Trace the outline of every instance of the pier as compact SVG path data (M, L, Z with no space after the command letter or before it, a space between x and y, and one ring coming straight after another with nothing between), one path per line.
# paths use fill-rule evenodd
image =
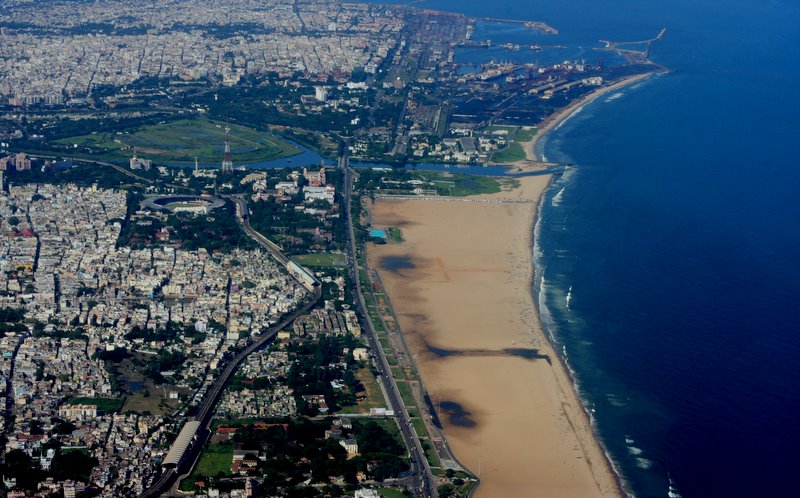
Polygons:
M634 41L628 41L618 42L606 40L599 40L605 45L603 49L617 53L622 56L631 63L639 63L648 61L654 43L662 39L666 33L666 28L662 28L657 36L646 40ZM643 46L643 50L627 49L619 48L623 46Z
M481 21L516 24L522 24L526 29L537 30L544 33L556 35L560 31L544 22L536 21L529 21L510 19L487 17L475 17L469 19L472 21Z

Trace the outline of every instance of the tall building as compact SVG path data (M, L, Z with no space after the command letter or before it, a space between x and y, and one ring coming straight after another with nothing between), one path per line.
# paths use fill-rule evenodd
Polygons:
M26 171L31 169L31 161L24 152L20 152L16 154L14 163L16 171Z
M141 169L146 170L150 170L152 164L151 160L140 158L137 157L136 153L136 149L134 149L134 154L129 163L130 169L135 170Z
M225 146L222 164L221 169L222 172L233 172L233 165L231 155L230 147L228 137L229 137L230 127L226 126L225 131L226 136L225 141Z
M321 102L325 102L327 99L327 88L320 86L315 86L315 99Z

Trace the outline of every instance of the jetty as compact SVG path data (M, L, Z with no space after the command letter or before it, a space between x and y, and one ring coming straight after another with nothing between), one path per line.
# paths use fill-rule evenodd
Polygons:
M560 32L557 29L544 22L538 21L530 21L510 19L487 17L474 17L469 19L472 21L480 21L515 24L522 24L526 29L537 30L544 33L556 35Z

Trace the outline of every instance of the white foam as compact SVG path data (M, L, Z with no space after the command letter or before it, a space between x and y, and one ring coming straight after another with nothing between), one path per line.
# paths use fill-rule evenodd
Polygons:
M616 394L610 393L606 395L606 398L612 406L617 407L624 407L628 404L624 401L619 399Z
M563 196L563 194L567 187L563 187L551 200L551 205L554 206L558 206L561 204L561 200Z
M637 457L636 460L636 464L640 469L647 470L651 468L653 464L654 463L650 460L646 458L642 457Z
M669 474L668 473L669 485L667 496L670 498L682 498L674 482Z
M585 106L586 105L581 105L572 112L555 127L553 131L558 130L567 122L575 116L584 110Z
M629 453L634 456L637 456L642 454L643 450L637 447L633 446L628 446L627 448Z
M573 288L571 284L568 291L568 292L565 298L566 306L567 309L570 309L570 303L572 299L572 292Z
M565 184L570 182L575 174L577 170L575 167L566 166L559 180L559 184Z
M535 298L539 308L540 320L552 346L556 349L559 344L554 334L555 324L546 302L546 287L544 255L539 243L541 232L541 226L543 211L540 207L537 211L537 217L534 224L533 248L532 248L534 268L534 286ZM594 406L588 411L581 389L574 371L571 367L565 346L561 343L563 363L569 372L573 383L573 387L579 398L581 405L588 417L593 431L597 431ZM603 445L603 451L615 474L622 485L625 495L630 498L635 497L619 468L617 463ZM551 182L550 188L559 183L570 182L577 168L566 166L562 174ZM548 162L544 152L545 141L541 140L541 161ZM562 252L557 249L557 253Z
M604 102L607 103L611 102L620 98L625 94L621 92L618 92L605 99Z

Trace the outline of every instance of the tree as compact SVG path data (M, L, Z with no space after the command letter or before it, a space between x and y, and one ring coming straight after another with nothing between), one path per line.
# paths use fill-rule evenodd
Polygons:
M455 485L449 484L443 484L437 487L437 491L439 498L448 498L455 495Z

